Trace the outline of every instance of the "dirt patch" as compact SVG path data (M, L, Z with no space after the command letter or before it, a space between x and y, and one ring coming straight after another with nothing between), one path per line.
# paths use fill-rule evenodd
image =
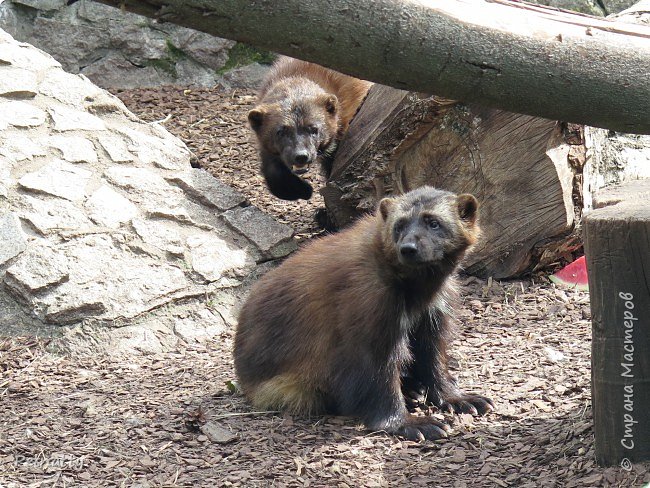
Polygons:
M231 354L233 330L228 330L211 343L180 345L171 352L126 358L63 356L49 349L44 341L31 338L0 340L0 486L141 486L259 487L274 486L351 487L406 486L472 487L477 486L524 487L637 487L650 480L649 463L625 471L619 467L598 468L594 461L589 359L591 331L587 293L558 290L544 279L498 283L465 277L452 364L463 388L492 397L498 410L485 418L449 417L455 431L449 440L419 444L363 430L355 419L334 417L298 418L280 414L254 412L242 397L229 391L227 383L235 379ZM133 111L147 120L166 119L166 128L183 139L211 173L243 192L254 204L296 227L304 238L317 232L311 214L322 202L281 202L268 194L258 173L258 160L244 119L253 102L252 93L224 93L217 90L186 91L169 88L158 90L141 90L119 93Z

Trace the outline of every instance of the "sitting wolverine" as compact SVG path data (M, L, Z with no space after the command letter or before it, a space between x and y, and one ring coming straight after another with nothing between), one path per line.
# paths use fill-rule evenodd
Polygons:
M418 417L407 412L402 382L425 393L427 401L441 409L482 415L494 408L490 399L462 392L447 368L450 316L455 306L454 273L465 252L475 241L479 232L477 221L478 201L470 194L459 195L424 186L399 197L382 199L375 215L367 216L342 232L314 241L263 277L253 288L240 313L234 348L235 367L244 393L257 408L281 409L304 414L327 413L361 417L369 430L381 430L413 440L446 438L449 426L430 417Z
M287 200L308 199L312 196L312 187L298 175L306 172L309 165L318 160L328 176L331 169L331 159L338 143L367 93L371 83L336 72L314 64L286 57L279 57L262 84L258 97L258 103L248 114L249 123L257 136L262 164L261 169L269 189L276 197Z

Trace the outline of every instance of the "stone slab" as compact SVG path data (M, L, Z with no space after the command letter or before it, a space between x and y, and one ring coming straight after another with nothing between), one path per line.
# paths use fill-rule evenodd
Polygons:
M35 157L47 155L46 147L44 147L38 139L25 135L22 130L7 130L2 133L3 136L0 140L0 153L16 161L31 160Z
M106 130L106 126L101 118L87 112L64 106L53 106L48 108L48 112L52 118L54 125L54 129L61 132L75 130L86 131Z
M7 269L4 280L7 287L24 300L28 300L34 295L57 286L69 278L68 267L68 262L64 255L55 251L49 246L32 246L28 251L24 252L12 266Z
M134 156L129 150L127 143L123 138L117 135L107 135L99 135L98 140L103 149L107 152L112 161L117 163L130 162L134 161Z
M240 232L256 245L261 251L269 257L278 258L286 255L293 251L298 247L293 237L294 231L290 226L280 223L270 216L262 212L255 206L235 208L224 212L223 216L230 225Z
M255 263L245 250L236 248L225 241L213 235L205 233L191 235L187 240L188 258L193 270L208 282L217 281L224 277L236 278L244 276L250 272Z
M186 172L167 178L167 180L179 186L191 196L203 203L221 210L227 210L246 202L245 196L218 180L205 170L192 168Z
M66 200L49 197L44 195L35 197L28 195L24 195L18 202L19 207L18 212L19 216L28 221L37 231L43 235L47 235L61 231L71 231L92 228L93 224L83 211L71 202Z
M23 230L18 216L13 211L0 216L0 265L1 265L23 252L27 247L27 240L26 235Z
M121 224L129 221L138 214L138 209L130 200L106 185L101 185L87 200L85 204L89 217L97 224L111 228L118 228Z
M16 127L27 128L40 126L45 123L47 115L43 110L29 103L21 101L10 101L6 102L0 102L0 127L1 129L3 121L5 125L12 125Z
M132 225L137 235L141 238L143 242L171 255L179 257L183 257L185 250L183 231L180 225L172 221L159 221L136 218L132 219Z
M92 176L92 172L61 160L55 160L36 171L25 175L18 181L19 185L26 189L45 193L63 198L72 201L76 201L81 199L85 196L86 186Z
M70 136L56 135L48 138L48 145L57 149L61 152L63 160L74 163L80 162L95 163L99 160L93 143L85 137L79 136Z
M38 88L40 94L54 99L66 105L79 109L83 108L87 99L101 95L102 91L83 76L75 75L70 74L59 68L54 68L46 71L46 74L39 84Z
M73 323L89 316L100 316L107 320L121 317L125 319L138 315L165 301L165 297L190 285L184 273L177 267L151 258L147 256L128 253L117 247L110 235L87 235L69 242L60 248L69 260L69 279L54 290L43 297L33 297L32 306L46 323L61 324Z
M156 135L151 135L142 130L138 130L127 127L117 127L116 130L122 133L130 139L132 149L137 155L141 162L148 165L152 165L169 170L184 170L190 166L191 153L180 141L172 137L170 133L158 125L154 124L146 128Z
M36 76L32 71L25 69L12 66L0 66L0 96L10 98L32 98L36 96L38 91Z

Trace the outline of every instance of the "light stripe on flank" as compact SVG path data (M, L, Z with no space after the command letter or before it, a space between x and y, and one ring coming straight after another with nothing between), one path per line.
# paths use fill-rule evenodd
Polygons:
M251 401L257 408L287 411L292 414L305 415L307 416L321 414L325 410L322 397L317 391L314 386L299 380L297 376L292 374L279 375L256 386L253 391L248 392Z

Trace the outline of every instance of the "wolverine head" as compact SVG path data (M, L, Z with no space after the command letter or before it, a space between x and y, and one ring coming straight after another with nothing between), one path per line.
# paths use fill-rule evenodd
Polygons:
M285 97L278 97L277 101L258 105L248 113L248 119L251 127L255 132L263 149L272 154L279 157L286 166L297 174L301 174L307 171L309 165L315 161L321 153L327 150L334 140L338 130L338 118L339 102L335 95L323 92L314 93L317 89L310 86L301 92L299 87L293 86Z
M379 205L378 212L383 224L383 239L385 248L397 261L402 266L410 268L433 266L440 267L452 267L456 266L468 248L476 241L479 231L477 222L479 205L475 197L469 194L457 195L453 193L425 186L395 198L384 198Z

